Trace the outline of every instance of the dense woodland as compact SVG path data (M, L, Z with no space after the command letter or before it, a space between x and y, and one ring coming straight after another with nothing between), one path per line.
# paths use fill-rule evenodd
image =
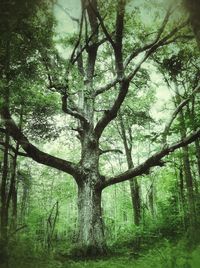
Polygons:
M56 267L60 268L75 267L138 267L191 268L200 267L200 85L199 77L200 5L198 0L165 1L161 0L64 0L0 0L0 267L22 268L27 267Z

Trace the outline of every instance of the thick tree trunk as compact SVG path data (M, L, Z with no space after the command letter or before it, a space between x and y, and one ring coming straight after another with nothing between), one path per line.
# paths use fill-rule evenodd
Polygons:
M88 180L84 180L78 187L78 245L82 252L81 252L84 256L88 256L103 255L106 253L106 247L104 235L104 227L102 218L101 199L101 190L97 190L94 186L90 177Z
M102 218L101 199L101 190L100 186L102 178L99 174L98 168L99 160L99 146L98 141L93 133L92 128L88 128L81 136L82 151L80 165L80 172L76 175L75 179L77 183L78 187L78 249L77 253L81 254L83 256L89 256L104 255L106 252L106 246L104 236L104 227Z

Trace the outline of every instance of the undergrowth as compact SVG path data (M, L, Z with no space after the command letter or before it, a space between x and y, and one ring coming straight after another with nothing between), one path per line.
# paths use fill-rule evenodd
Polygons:
M15 246L10 254L8 261L0 266L2 268L80 268L84 267L91 268L142 268L200 268L200 245L191 250L186 245L185 238L176 243L166 239L162 239L162 241L158 241L151 246L151 243L140 248L136 255L130 242L113 245L109 255L100 259L90 260L75 260L67 254L65 256L61 255L57 252L45 252L38 248L35 248L31 241L27 241L23 246L22 242Z

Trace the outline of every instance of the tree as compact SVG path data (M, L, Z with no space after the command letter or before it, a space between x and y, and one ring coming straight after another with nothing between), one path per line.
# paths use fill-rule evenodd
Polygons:
M200 27L199 20L200 4L198 0L194 0L188 1L190 0L184 0L184 3L186 7L190 14L190 19L191 23L196 39L198 43L199 45L200 43L200 36L199 29Z
M132 26L126 27L131 20L133 13L129 14L126 0L105 3L96 0L82 1L82 10L79 33L68 65L55 51L50 49L48 43L42 47L35 43L38 53L34 54L36 61L42 62L44 68L39 71L46 72L47 78L42 79L49 82L48 88L59 93L61 97L61 104L63 112L79 122L74 129L77 133L81 146L81 159L75 163L54 156L42 151L30 141L12 117L9 103L4 90L9 88L12 77L8 76L6 84L1 86L2 101L0 111L6 130L12 138L16 140L29 157L41 164L66 172L74 178L78 187L78 243L84 255L104 254L106 250L103 221L102 217L101 198L102 191L107 187L139 176L148 173L152 167L163 166L163 158L177 149L193 142L200 136L200 130L198 129L190 135L171 145L166 145L159 151L152 155L142 163L135 167L131 167L121 174L111 177L99 173L99 160L101 155L100 144L104 131L116 117L129 91L133 89L131 85L141 68L142 64L150 58L158 49L184 37L184 30L187 26L187 21L180 19L176 26L168 25L173 8L169 8L159 25L154 37L147 35L145 39L141 32L135 32L135 40L131 39L132 33ZM103 52L112 54L115 64L115 75L110 81L110 65L112 61L103 57ZM105 15L105 10L116 9L116 15L112 14L106 22ZM113 94L109 97L104 109L102 102L107 93L112 90ZM8 73L15 67L10 59ZM5 65L3 65L1 76L4 80ZM108 23L114 25L113 29L107 26ZM133 47L126 44L134 41ZM101 116L96 110L101 107ZM104 60L105 66L102 66L101 59ZM138 63L131 64L136 58ZM37 41L43 37L39 35ZM80 79L78 83L74 77ZM11 48L7 47L7 53Z
M197 67L199 62L198 57L195 56L195 53L191 53L190 49L182 46L181 49L179 46L179 52L171 57L169 58L164 58L161 63L159 60L155 60L160 63L161 71L163 74L166 81L171 88L174 88L175 94L174 101L176 108L180 110L178 116L178 130L182 138L186 137L188 128L195 129L196 124L196 117L194 117L194 110L198 111L198 104L194 108L195 103L194 100L199 97L196 95L199 91L199 68ZM188 217L190 237L193 233L193 229L197 225L195 202L194 184L195 180L192 173L191 157L189 149L189 145L182 148L182 158L184 175L187 192L188 208ZM197 168L198 166L198 145L199 141L196 138L195 143L196 150ZM192 100L192 112L191 112L189 100ZM191 93L191 88L194 90ZM188 75L185 74L189 71Z

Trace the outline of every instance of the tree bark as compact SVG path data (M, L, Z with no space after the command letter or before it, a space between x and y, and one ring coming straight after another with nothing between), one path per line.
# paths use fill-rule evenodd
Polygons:
M77 245L78 247L77 254L81 254L83 256L91 256L102 255L106 254L106 245L104 235L104 226L102 217L101 200L101 193L102 191L100 185L103 178L99 173L99 157L100 153L99 144L98 140L94 134L92 126L91 126L81 135L81 144L82 148L80 166L80 172L76 175L75 179L77 183L78 187L78 237Z
M106 247L104 233L104 228L102 216L101 201L101 190L96 189L92 183L93 179L91 181L90 176L85 180L78 187L78 246L81 249L83 256L87 256L104 255L106 252Z

